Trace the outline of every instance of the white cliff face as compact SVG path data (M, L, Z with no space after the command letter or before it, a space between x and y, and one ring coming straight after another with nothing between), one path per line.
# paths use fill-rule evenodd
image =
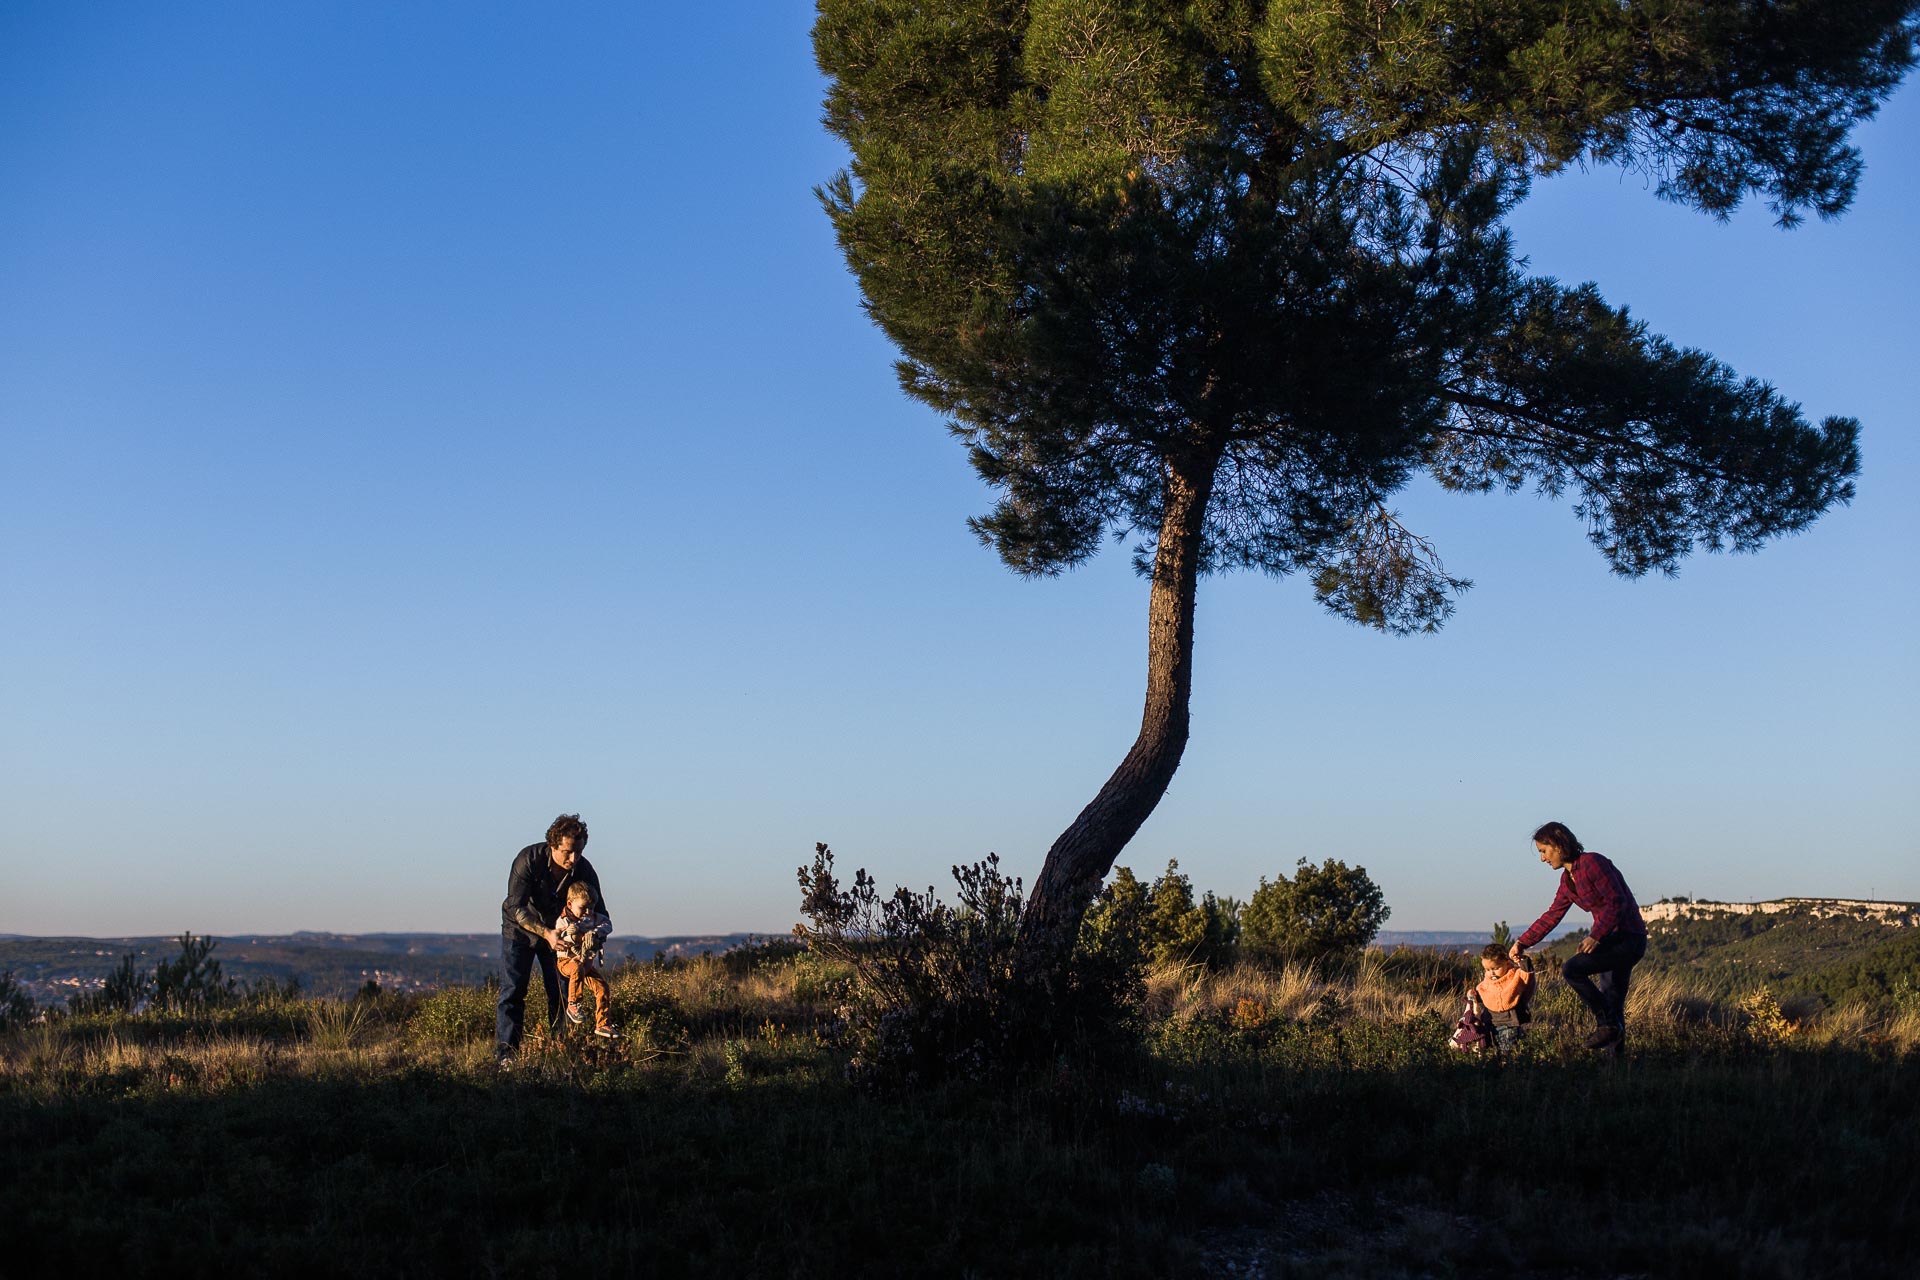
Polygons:
M1800 910L1818 918L1841 916L1878 919L1896 927L1920 927L1920 903L1828 898L1794 897L1759 902L1731 903L1701 901L1681 902L1665 901L1640 905L1641 914L1648 922L1720 914L1773 914Z

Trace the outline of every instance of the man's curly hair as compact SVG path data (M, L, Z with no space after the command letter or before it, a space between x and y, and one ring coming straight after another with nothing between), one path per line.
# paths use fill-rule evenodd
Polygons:
M548 846L553 848L561 839L571 836L575 842L574 846L576 853L584 849L588 841L588 828L578 814L562 814L554 820L547 831L545 839Z

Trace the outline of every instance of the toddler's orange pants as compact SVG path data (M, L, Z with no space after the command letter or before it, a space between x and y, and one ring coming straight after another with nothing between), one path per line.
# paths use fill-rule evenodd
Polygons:
M583 987L594 994L596 1027L603 1028L610 1025L610 988L598 970L589 963L563 957L557 959L558 971L568 980L567 999L569 1003L579 1003Z

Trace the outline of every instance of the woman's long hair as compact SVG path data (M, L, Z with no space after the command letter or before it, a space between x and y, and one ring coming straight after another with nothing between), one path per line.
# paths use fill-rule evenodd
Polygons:
M1584 847L1571 830L1563 822L1551 821L1540 826L1533 834L1532 839L1535 843L1551 845L1559 849L1563 856L1570 860L1576 859L1585 852Z

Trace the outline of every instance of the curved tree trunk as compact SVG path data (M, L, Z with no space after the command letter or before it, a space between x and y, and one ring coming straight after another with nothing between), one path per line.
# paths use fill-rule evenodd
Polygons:
M1132 748L1093 799L1051 846L1027 905L1022 926L1022 957L1030 972L1053 970L1068 958L1088 903L1118 856L1162 798L1180 762L1188 738L1195 599L1205 512L1220 452L1216 449L1168 460L1165 508L1152 572L1148 626L1148 679L1141 729Z

